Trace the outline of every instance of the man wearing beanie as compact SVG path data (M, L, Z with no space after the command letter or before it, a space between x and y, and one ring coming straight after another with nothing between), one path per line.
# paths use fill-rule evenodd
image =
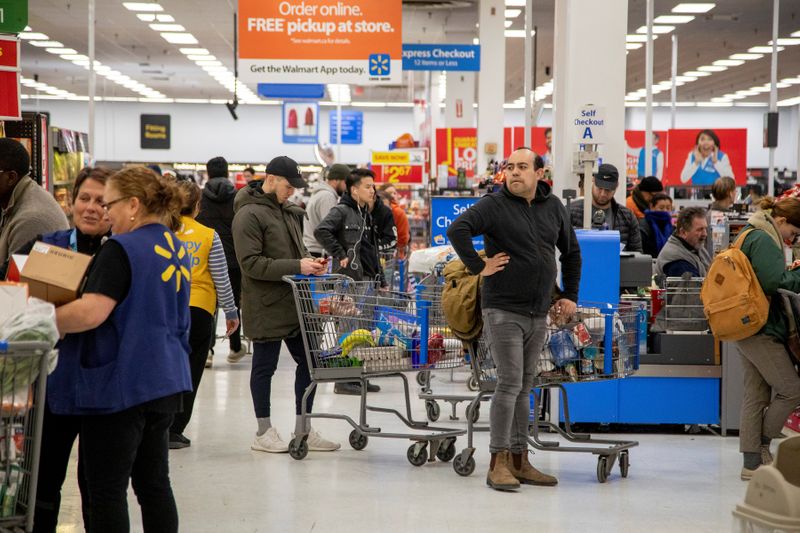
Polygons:
M323 257L324 249L314 236L314 232L320 223L328 214L333 207L338 204L340 195L345 191L345 180L350 176L351 170L346 164L335 164L327 169L324 180L313 193L306 208L306 222L303 229L303 242L313 257Z
M645 216L645 211L649 209L650 203L654 194L663 192L664 188L660 180L654 176L649 176L642 179L638 185L632 190L632 194L627 198L626 207L631 210L638 219L643 219Z

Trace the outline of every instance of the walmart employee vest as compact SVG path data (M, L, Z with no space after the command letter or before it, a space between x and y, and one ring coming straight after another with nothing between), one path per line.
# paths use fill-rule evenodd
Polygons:
M184 244L189 255L191 263L191 283L190 306L201 308L213 316L217 306L216 291L209 267L209 258L214 236L214 230L203 225L189 217L182 217L182 227L176 234Z

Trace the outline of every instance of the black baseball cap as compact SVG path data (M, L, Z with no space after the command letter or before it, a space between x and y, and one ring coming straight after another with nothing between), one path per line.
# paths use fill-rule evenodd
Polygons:
M266 173L268 174L282 177L286 179L293 188L308 188L307 182L303 179L297 162L287 156L278 156L270 161L266 168Z
M619 174L617 169L614 165L604 163L599 166L598 172L594 174L595 184L600 188L610 190L614 190L617 188L619 181Z

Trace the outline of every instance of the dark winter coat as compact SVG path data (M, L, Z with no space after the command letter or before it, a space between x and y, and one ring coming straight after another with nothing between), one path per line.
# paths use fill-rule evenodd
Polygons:
M210 179L204 187L200 205L200 212L196 219L200 223L215 230L219 236L223 246L229 270L239 270L239 265L236 259L232 229L234 214L234 200L236 196L236 189L227 177L216 177Z

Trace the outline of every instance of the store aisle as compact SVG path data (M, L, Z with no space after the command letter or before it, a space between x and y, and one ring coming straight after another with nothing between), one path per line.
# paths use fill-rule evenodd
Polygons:
M488 461L486 432L478 435L477 469L469 479L456 476L450 464L434 463L417 469L406 461L407 441L372 439L364 452L353 451L346 442L350 427L339 421L314 422L326 435L343 443L343 451L332 453L311 453L304 461L249 450L255 428L248 385L251 356L234 365L226 363L224 349L215 358L214 368L205 374L197 399L194 416L185 434L193 441L190 448L170 452L172 479L180 514L181 532L314 532L405 531L428 532L504 531L521 528L528 531L657 532L662 531L701 532L730 530L732 508L743 499L746 485L738 479L741 462L736 438L724 439L712 436L639 435L640 447L632 450L630 478L620 479L617 468L608 484L600 485L595 478L596 459L592 455L537 453L533 463L561 480L556 488L524 487L516 494L499 493L486 488L484 477ZM273 386L273 422L287 441L294 421L292 391L294 366L287 352L282 358ZM83 531L73 465L65 492L59 533ZM317 408L357 413L357 398L334 395L329 384L317 393ZM402 397L400 383L381 382L384 391L375 396L375 404L397 407ZM449 374L442 374L435 384L442 390L461 391L463 384L446 384ZM141 531L140 516L133 514L133 531ZM422 402L414 402L419 418L425 417ZM138 510L131 495L131 509Z

